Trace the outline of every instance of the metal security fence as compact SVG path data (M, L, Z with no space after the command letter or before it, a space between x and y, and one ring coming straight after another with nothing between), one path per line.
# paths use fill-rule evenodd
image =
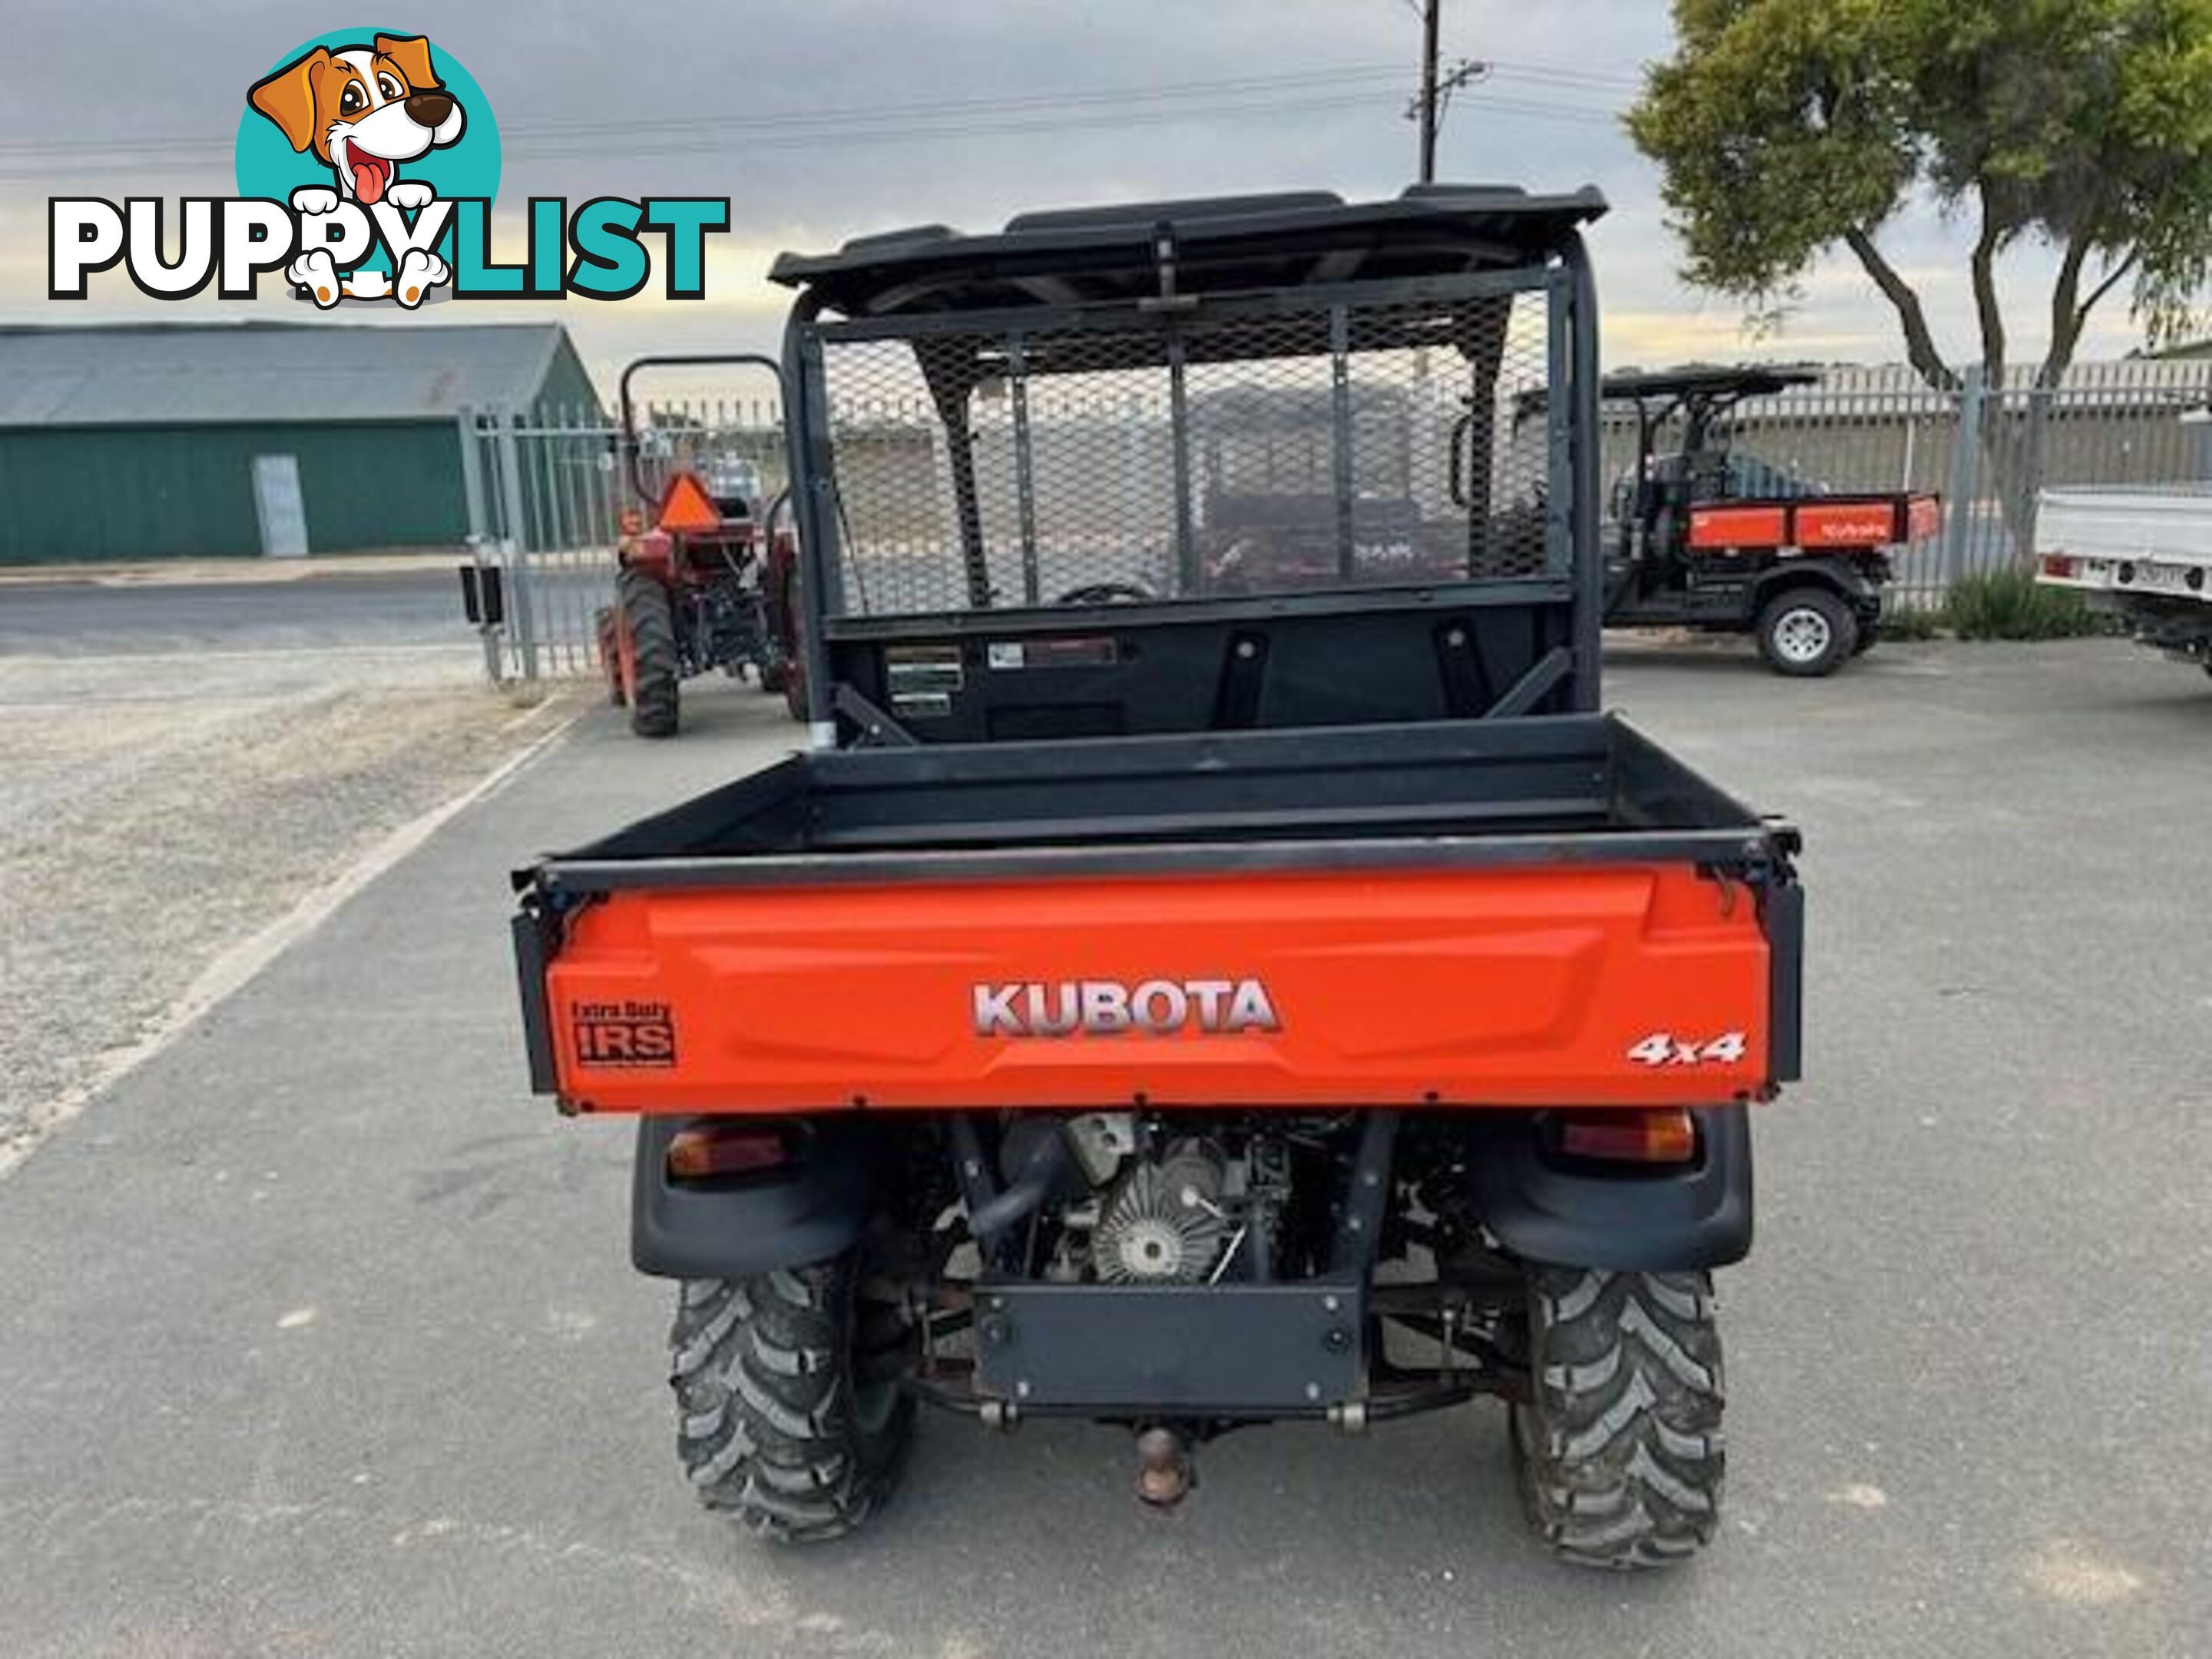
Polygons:
M1253 362L1206 356L1132 365L1099 333L1042 333L947 343L991 370L963 389L948 422L910 341L824 337L846 610L872 615L989 604L1051 603L1072 589L1108 584L1159 595L1221 588L1247 550L1272 546L1278 578L1309 543L1337 582L1338 502L1349 502L1356 578L1413 580L1437 560L1501 577L1544 569L1545 400L1521 395L1547 382L1542 295L1526 292L1465 307L1457 327L1499 362L1495 381L1476 374L1448 331L1425 341L1409 317L1279 313L1261 323L1298 350ZM2033 545L2036 493L2042 487L2212 483L2212 361L2079 364L2054 388L2022 369L1996 389L1970 368L1955 392L1936 392L1905 368L1847 368L1744 407L1733 423L1737 475L1759 489L1928 490L1944 497L1944 533L1900 556L1899 598L1932 605L1960 576L2024 565ZM609 600L619 513L634 501L612 422L592 409L466 416L464 471L478 562L502 570L509 610L492 659L501 677L530 679L598 672L596 616ZM639 471L653 492L679 466L697 471L714 493L774 500L788 483L780 410L771 399L667 401L643 411ZM1602 476L1617 483L1634 462L1633 417L1608 407L1602 423ZM957 450L964 444L975 484L964 504Z

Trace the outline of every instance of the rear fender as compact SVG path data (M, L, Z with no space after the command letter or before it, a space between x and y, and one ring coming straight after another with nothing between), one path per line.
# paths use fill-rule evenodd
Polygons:
M870 1161L854 1137L826 1124L804 1140L799 1158L778 1170L702 1182L673 1182L666 1173L667 1152L675 1134L698 1119L648 1115L640 1122L633 1184L632 1259L638 1271L671 1278L736 1278L807 1264L837 1255L859 1240L871 1210L873 1189Z
M1788 560L1761 575L1754 584L1754 598L1762 605L1778 592L1790 587L1820 587L1834 592L1862 613L1879 608L1880 586L1851 559L1833 556L1816 556Z
M653 529L623 538L618 544L617 557L620 566L641 569L665 580L672 580L676 560L675 538L666 531Z
M1748 1253L1753 1231L1753 1166L1747 1108L1739 1104L1695 1110L1700 1141L1696 1161L1679 1170L1570 1168L1547 1156L1540 1142L1535 1117L1516 1114L1475 1126L1472 1176L1477 1205L1487 1228L1509 1251L1528 1261L1616 1271L1678 1271L1717 1267L1740 1261Z

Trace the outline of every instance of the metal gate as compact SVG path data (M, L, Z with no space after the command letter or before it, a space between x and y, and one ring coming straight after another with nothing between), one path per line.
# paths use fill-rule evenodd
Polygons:
M474 563L499 573L505 597L504 621L487 634L487 669L495 678L528 681L599 673L597 617L612 599L615 550L625 510L652 511L636 500L623 465L620 429L598 408L582 410L464 413L464 475ZM640 471L654 488L676 467L751 466L763 500L782 491L786 471L780 410L771 400L692 400L653 404L641 418Z

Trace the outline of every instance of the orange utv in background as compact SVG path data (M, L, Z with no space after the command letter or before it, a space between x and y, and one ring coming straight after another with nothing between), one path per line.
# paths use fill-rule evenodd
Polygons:
M1784 432L1805 416L1778 402L1747 414L1742 407L1817 386L1821 376L1811 370L1750 366L1613 374L1602 383L1601 398L1634 414L1634 459L1612 492L1604 574L1605 618L1608 626L1681 628L1750 635L1771 668L1791 678L1823 678L1875 646L1896 553L1931 544L1942 532L1941 501L1930 493L1833 492L1735 447L1740 428Z
M1595 301L1579 228L1604 210L1598 196L1434 185L1361 204L1320 192L1024 215L986 236L923 228L775 264L797 294L783 357L811 750L519 873L515 937L532 1081L570 1113L638 1115L632 1255L641 1271L680 1280L672 1346L682 1461L703 1499L771 1539L819 1540L864 1522L896 1480L919 1404L1007 1430L1032 1417L1074 1415L1135 1431L1139 1497L1167 1505L1188 1490L1195 1445L1235 1425L1291 1419L1347 1431L1489 1395L1507 1402L1520 1492L1539 1537L1571 1560L1612 1567L1677 1562L1715 1535L1723 1465L1721 1364L1711 1277L1751 1242L1749 1108L1797 1074L1802 910L1796 840L1598 708L1601 538Z

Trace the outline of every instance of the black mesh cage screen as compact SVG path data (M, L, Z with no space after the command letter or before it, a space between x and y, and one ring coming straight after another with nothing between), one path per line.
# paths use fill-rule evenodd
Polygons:
M1556 424L1548 410L1548 289L1537 272L1530 286L1388 302L1296 305L1296 296L1227 315L1048 313L1013 326L891 333L883 325L817 326L832 472L840 615L887 616L1064 604L1197 599L1510 579L1565 572L1565 554L1547 529Z

